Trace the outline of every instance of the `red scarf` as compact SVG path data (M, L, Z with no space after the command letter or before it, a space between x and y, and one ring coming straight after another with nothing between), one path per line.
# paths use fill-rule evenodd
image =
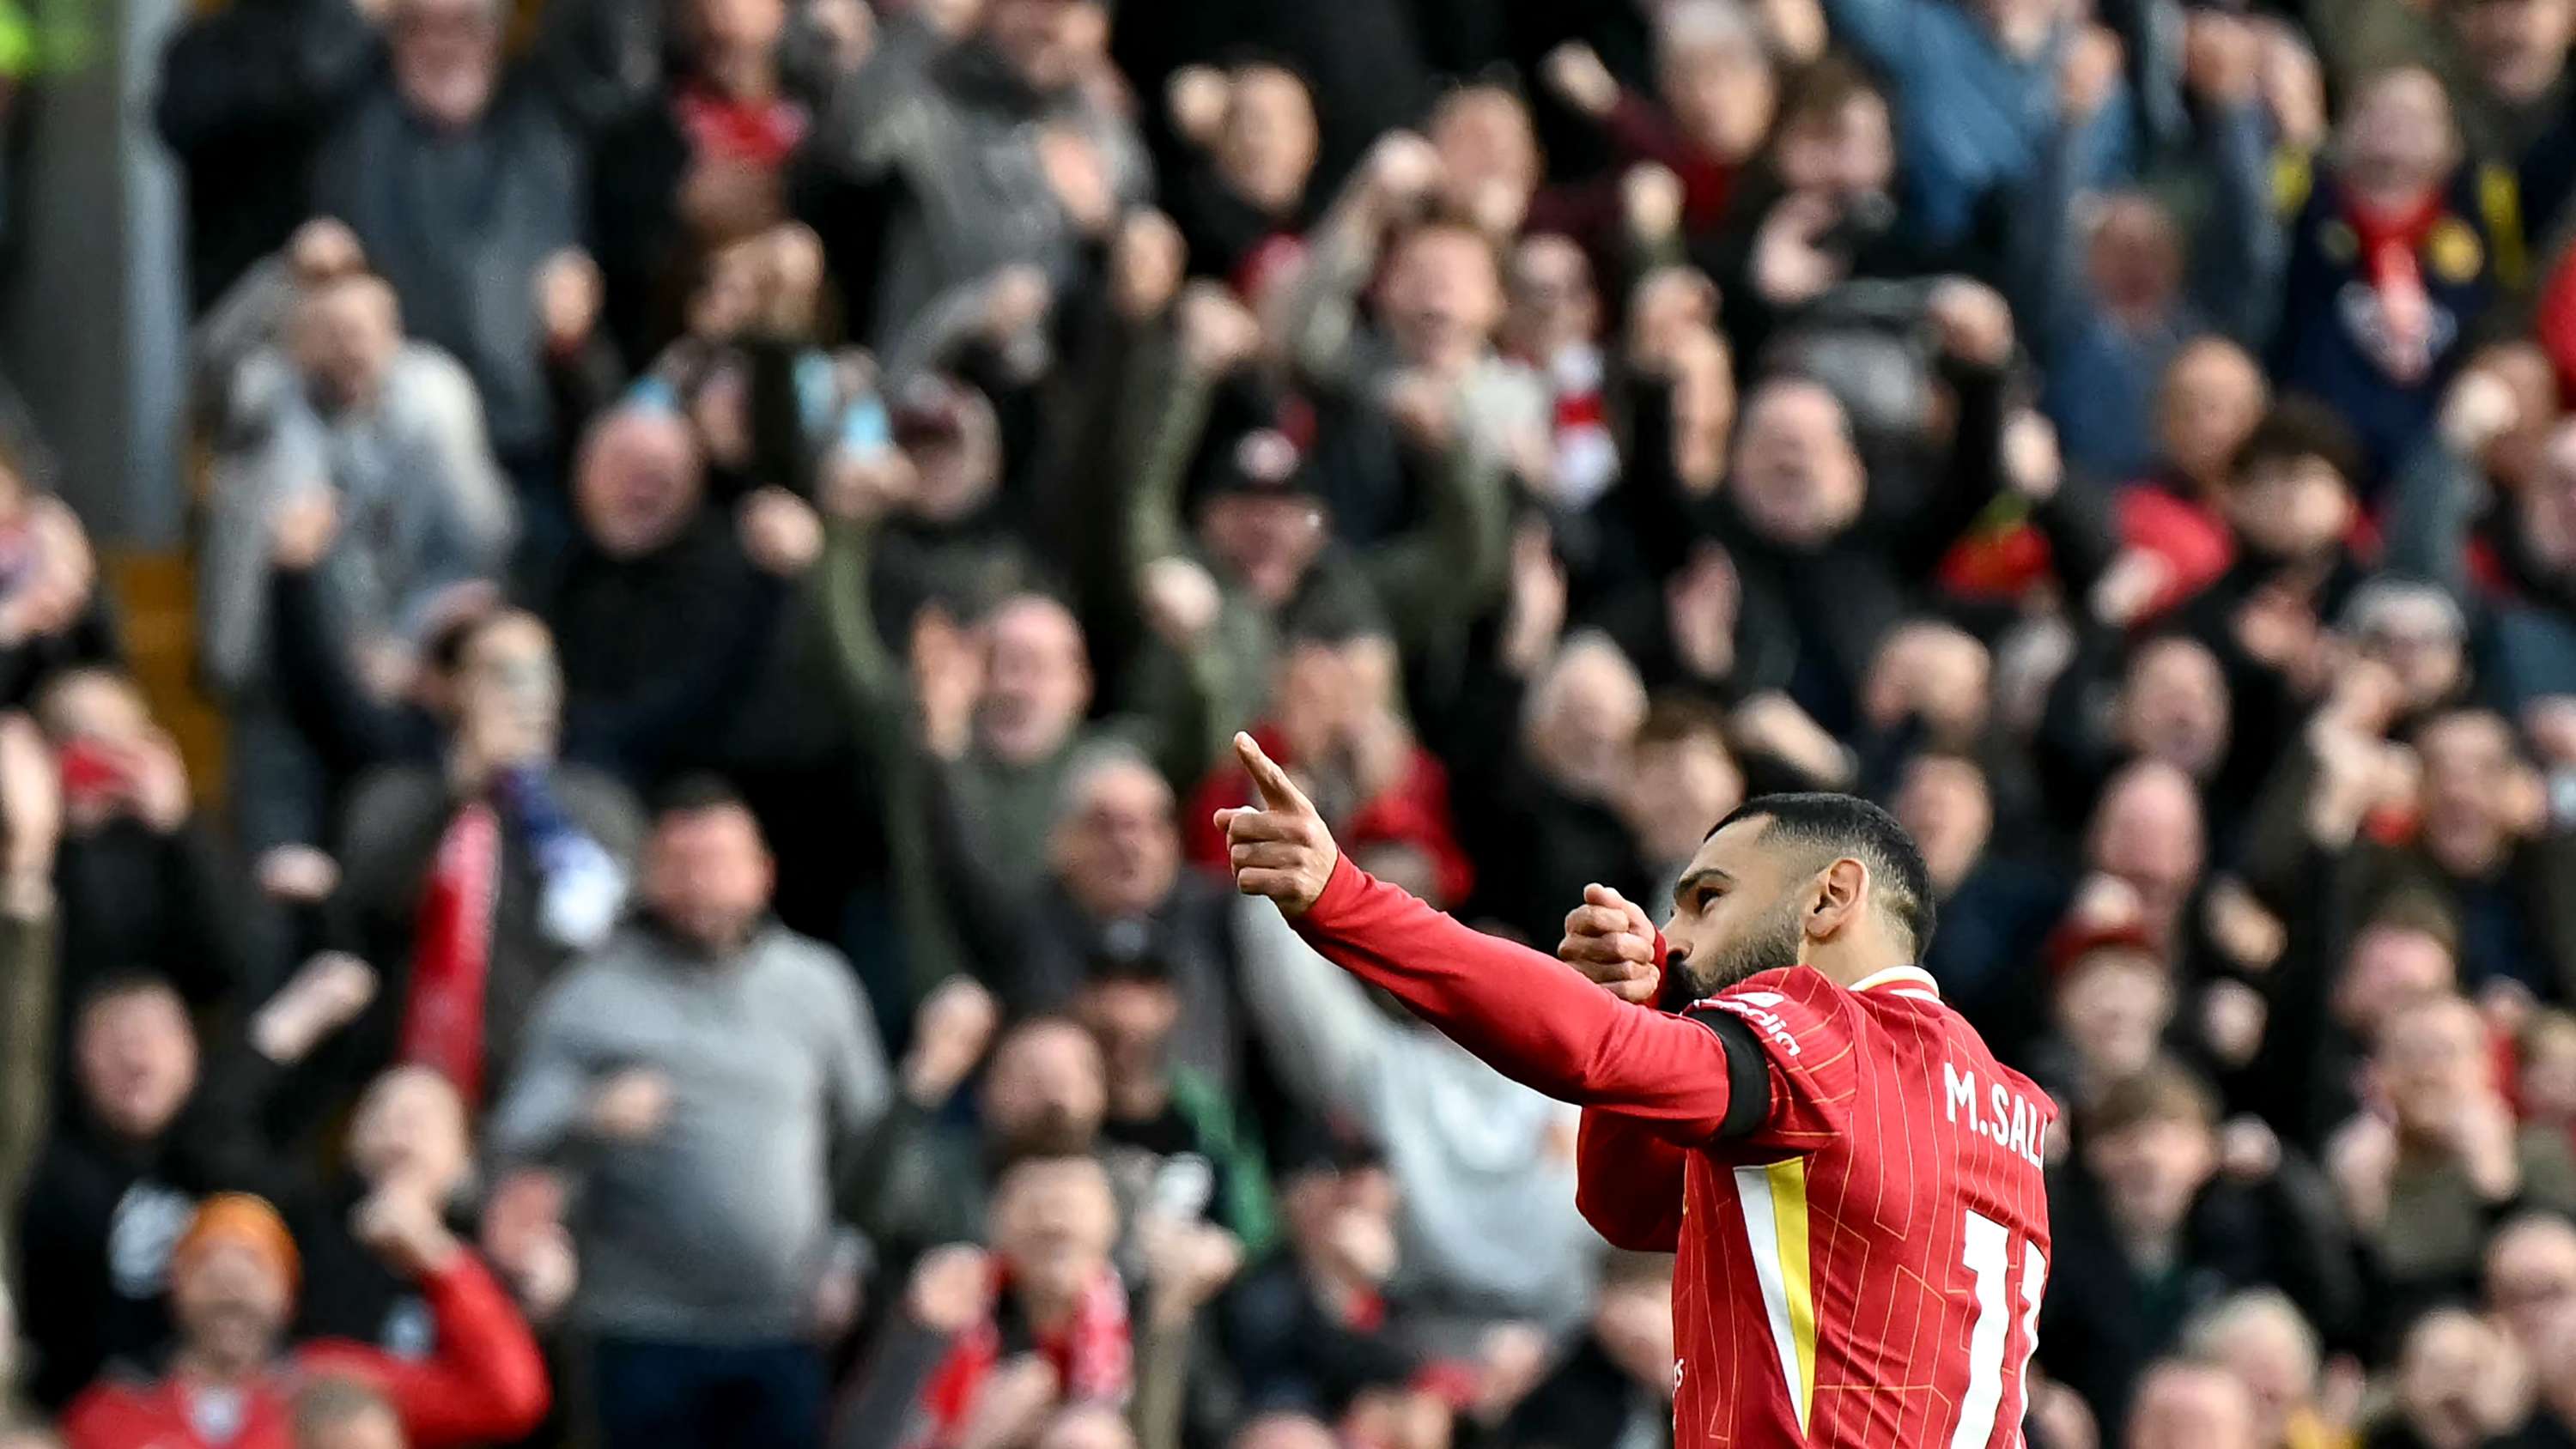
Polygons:
M1055 1369L1064 1403L1123 1403L1132 1388L1132 1356L1126 1294L1114 1271L1105 1268L1079 1298L1067 1323L1056 1333L1039 1335L1035 1351ZM1007 1271L995 1263L988 1309L981 1322L959 1334L922 1392L921 1423L908 1443L912 1449L946 1449L969 1422L984 1384L1003 1357L1003 1338L997 1312L1009 1287Z
M460 809L440 841L421 904L409 996L401 1031L399 1060L428 1066L447 1077L471 1109L480 1100L484 1062L484 1011L501 851L500 821L492 806L477 800Z
M2431 371L2434 327L2433 303L2423 281L2418 250L2446 209L2443 191L2434 187L2409 206L2382 212L2353 199L2345 206L2345 219L2356 235L2361 276L2378 298L2381 331L2378 360L2393 379L2402 382L2418 381Z
M1619 456L1603 394L1605 362L1598 348L1585 345L1566 349L1543 364L1554 389L1552 427L1556 500L1563 506L1586 508L1612 486L1619 468Z
M775 170L782 166L806 134L809 119L803 108L787 101L734 101L701 87L690 86L677 95L674 105L682 129L699 159L729 161L759 170Z

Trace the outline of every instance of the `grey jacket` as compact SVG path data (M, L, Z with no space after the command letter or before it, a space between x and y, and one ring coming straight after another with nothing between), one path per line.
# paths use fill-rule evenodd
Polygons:
M324 569L343 635L353 641L408 638L440 591L466 580L496 577L513 534L513 499L492 455L475 389L459 363L439 348L411 341L396 352L374 407L327 415L315 407L294 367L276 350L255 351L242 367L226 409L224 434L231 442L214 464L212 517L200 581L201 658L213 681L231 691L258 677L265 660L271 526L278 510L308 488L329 487L337 495L342 528Z
M825 165L852 181L897 183L905 202L889 226L874 315L875 347L889 355L907 329L940 295L1015 262L1039 265L1064 296L1082 275L1084 238L1050 186L1040 159L1039 137L1044 127L1063 127L1088 139L1106 162L1113 191L1127 205L1145 199L1151 171L1132 126L1076 93L1044 97L1030 90L980 41L944 46L913 20L888 22L886 41L867 65L841 83L811 146Z
M338 124L315 162L314 213L339 217L359 236L370 264L398 292L409 331L454 353L480 389L496 452L517 462L551 445L555 426L534 287L547 258L583 241L587 166L576 139L547 96L523 80L505 76L486 113L472 125L449 133L413 117L389 81L359 102Z
M670 1341L737 1344L802 1334L815 1283L835 1248L834 1156L872 1129L890 1102L889 1076L870 1014L849 965L829 948L772 924L730 959L706 959L648 927L631 928L565 977L540 1003L520 1071L492 1121L492 1147L503 1162L556 1161L580 1170L584 1182L572 1224L583 1268L574 1317L592 1333ZM658 1072L671 1087L673 1108L661 1129L640 1144L608 1145L587 1137L585 1112L591 1090L602 1077L628 1068Z

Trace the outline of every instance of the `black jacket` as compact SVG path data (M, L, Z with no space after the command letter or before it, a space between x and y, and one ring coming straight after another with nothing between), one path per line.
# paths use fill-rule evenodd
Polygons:
M282 1190L276 1169L251 1126L266 1075L246 1050L212 1067L200 1088L158 1139L140 1144L116 1138L84 1115L56 1131L29 1179L20 1212L15 1271L22 1288L19 1317L33 1355L27 1390L36 1405L57 1410L114 1362L154 1365L172 1333L165 1294L168 1256L202 1197L218 1191L250 1191L275 1198Z

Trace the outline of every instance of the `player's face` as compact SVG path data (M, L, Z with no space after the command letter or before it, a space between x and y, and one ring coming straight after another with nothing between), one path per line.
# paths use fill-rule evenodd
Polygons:
M1674 914L1664 930L1669 953L1663 980L1664 1006L1673 1010L1714 994L1758 973L1799 963L1804 939L1802 923L1815 881L1811 874L1792 871L1777 853L1761 848L1769 820L1754 816L1727 826L1705 842L1676 887Z

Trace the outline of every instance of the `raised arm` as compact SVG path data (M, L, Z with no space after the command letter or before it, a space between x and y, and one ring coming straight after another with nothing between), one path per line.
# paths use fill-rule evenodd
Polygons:
M2437 425L2400 467L2386 527L2388 569L2440 585L2465 607L2474 601L2466 548L2475 518L2492 494L2482 468L2488 448L2520 423L2520 407L2510 385L2492 369L2473 363L2449 387Z
M1497 446L1462 423L1420 425L1414 439L1427 458L1432 486L1425 514L1420 524L1371 548L1362 560L1371 583L1412 651L1427 649L1445 626L1477 618L1498 599L1508 579L1513 491Z
M900 664L879 630L873 610L871 583L878 526L878 503L874 486L846 484L835 490L852 496L835 502L826 526L824 551L813 583L838 678L872 739L899 731L909 702Z
M1676 1138L1706 1140L1719 1136L1732 1098L1725 1041L1705 1023L1616 1000L1560 962L1521 946L1474 931L1397 887L1377 881L1346 860L1337 859L1326 891L1295 925L1321 953L1362 980L1392 993L1410 1009L1506 1076L1562 1101L1617 1110Z
M0 716L0 1248L13 1248L12 1218L52 1117L57 979L52 865L60 824L59 775L36 727L26 716Z
M492 1275L468 1250L448 1239L444 1260L423 1267L415 1280L436 1327L436 1347L429 1357L414 1362L354 1346L322 1345L305 1354L307 1369L325 1372L341 1364L380 1383L414 1444L430 1449L518 1438L536 1428L552 1402L544 1358L523 1317Z
M1273 898L1308 943L1351 974L1396 996L1409 1009L1501 1073L1549 1096L1586 1106L1616 1109L1675 1141L1706 1141L1745 1125L1728 1118L1733 1092L1728 1041L1716 1022L1676 1016L1617 999L1553 957L1472 930L1400 889L1375 880L1339 855L1312 804L1248 736L1238 736L1236 748L1262 796L1263 808L1221 811L1239 890Z
M1378 261L1381 242L1391 219L1414 204L1435 183L1440 171L1438 156L1425 139L1409 132L1394 132L1380 140L1311 235L1308 253L1265 311L1264 327L1307 381L1326 387L1350 387L1360 382L1354 344L1359 327L1358 299Z
M1979 283L1954 277L1936 284L1926 310L1943 348L1942 372L1956 394L1958 407L1949 454L1938 477L1904 523L1892 547L1899 565L1911 578L1926 578L1990 503L2005 481L2003 450L2007 372L2014 358L2015 332L2009 308L2001 294Z

